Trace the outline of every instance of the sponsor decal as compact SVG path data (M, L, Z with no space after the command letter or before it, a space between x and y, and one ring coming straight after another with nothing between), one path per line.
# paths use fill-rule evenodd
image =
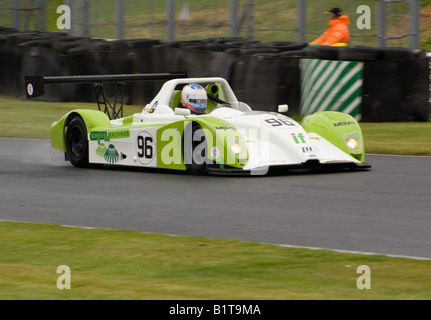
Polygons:
M213 158L214 159L218 159L220 155L220 152L219 147L218 149L215 145L211 150L211 154Z
M95 141L95 140L99 141L99 145L101 140L103 140L107 142L113 139L129 138L130 136L130 130L123 130L119 131L99 131L91 132L90 135L90 140Z
M291 133L291 135L296 144L302 143L306 143L305 138L303 134L304 133L294 134L296 133Z
M106 144L100 143L97 148L96 150L96 154L101 157L103 157L107 149L108 148L104 145Z
M120 161L120 155L113 144L109 144L107 147L104 143L101 143L101 141L109 142L112 139L130 138L130 130L123 130L121 131L114 131L110 132L106 131L96 131L90 133L90 140L94 141L98 141L98 146L96 150L97 155L104 158L107 163L114 164ZM121 159L125 159L125 155L122 155Z
M236 130L236 128L231 126L219 126L221 127L216 127L217 130Z
M108 148L106 150L103 156L105 160L106 161L111 164L117 163L119 160L120 156L118 152L113 144L110 144Z
M27 86L27 92L29 96L32 96L34 92L34 89L32 84L30 82Z
M347 121L349 122L344 121L344 122L333 123L334 127L349 125L354 125L357 124L353 121Z

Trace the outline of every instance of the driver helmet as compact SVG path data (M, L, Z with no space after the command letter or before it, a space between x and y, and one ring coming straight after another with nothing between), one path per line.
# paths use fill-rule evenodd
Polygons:
M191 110L192 113L199 114L203 114L207 107L207 93L205 89L201 85L197 84L189 84L183 88L181 95L181 101L183 106Z

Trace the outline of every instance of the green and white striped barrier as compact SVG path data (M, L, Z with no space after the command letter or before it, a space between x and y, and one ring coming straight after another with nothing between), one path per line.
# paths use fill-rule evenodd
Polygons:
M349 114L359 121L361 117L362 88L363 80L363 62L310 59L300 59L301 83L301 104L300 108L302 117L320 111L337 111Z

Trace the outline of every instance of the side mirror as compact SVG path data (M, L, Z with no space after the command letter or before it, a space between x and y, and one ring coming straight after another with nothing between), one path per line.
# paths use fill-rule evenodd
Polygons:
M279 105L278 108L278 112L280 113L287 112L288 110L288 105L286 104L282 104L284 105Z
M185 108L175 108L175 115L188 116L190 116L191 112L189 109Z

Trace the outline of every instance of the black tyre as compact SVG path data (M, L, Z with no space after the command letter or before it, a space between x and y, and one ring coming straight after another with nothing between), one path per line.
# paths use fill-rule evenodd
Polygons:
M87 132L85 124L82 118L77 116L71 120L67 126L65 137L66 151L67 157L73 166L81 168L83 167L87 167L89 163L88 152L88 147Z
M314 47L316 56L318 58L328 60L338 60L338 57L339 47L328 46L324 45L322 45Z
M380 51L380 49L378 48L359 46L355 46L357 47L343 47L339 48L339 60L346 61L374 61L379 59Z
M193 174L202 174L206 172L207 166L207 149L206 140L205 136L204 131L200 125L195 122L187 127L184 136L183 134L184 144L184 161L186 165L188 170Z

